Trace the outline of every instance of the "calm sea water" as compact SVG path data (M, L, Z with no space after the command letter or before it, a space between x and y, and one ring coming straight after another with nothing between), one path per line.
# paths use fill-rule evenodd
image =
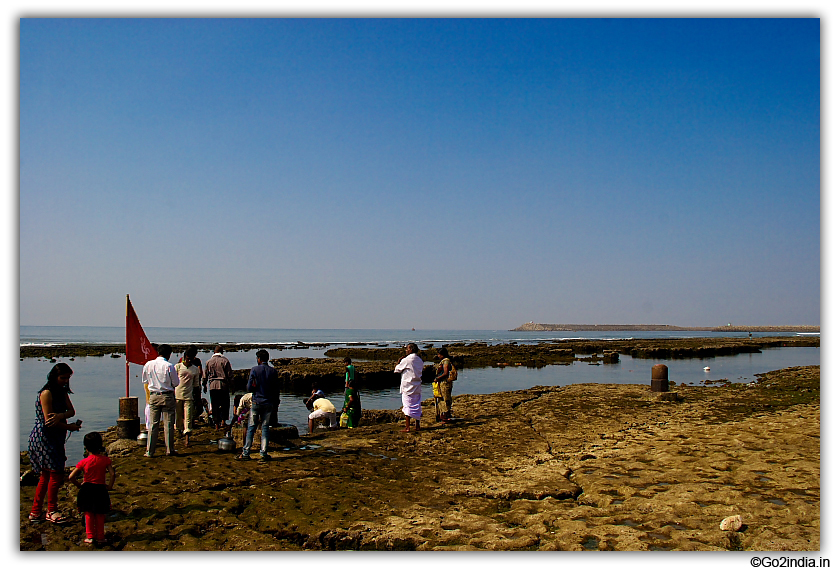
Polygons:
M263 329L241 328L179 328L145 327L145 332L152 342L173 344L178 343L265 343L266 347L283 345L290 346L298 342L329 344L366 343L399 344L410 342L425 343L462 342L486 342L493 344L515 341L522 343L530 343L561 339L689 338L706 337L746 337L748 333L705 332L699 331L672 332L620 331L599 332L585 331L518 331L496 330L422 330L418 331L375 329ZM125 342L125 329L121 327L68 327L20 326L20 345L42 345L68 343L92 343L109 344ZM753 333L753 336L775 336L780 333Z
M411 342L437 345L456 341L498 343L515 341L525 343L564 338L680 338L722 336L747 336L743 333L643 333L637 332L583 333L500 331L442 331L263 329L197 329L148 327L145 332L153 342L184 343L209 343L220 342L263 343L272 357L324 357L324 347L278 350L278 346L292 346L299 342L337 346L356 343L395 345ZM633 358L622 354L619 364L597 366L578 362L568 366L556 365L533 370L517 367L462 370L454 387L454 394L483 394L528 388L539 385L566 385L576 383L649 383L651 367L661 361ZM124 357L105 357L61 358L75 370L71 380L72 398L78 418L84 420L82 431L71 436L67 444L68 465L83 458L82 434L92 431L102 431L115 424L118 416L118 398L125 396L126 370ZM669 366L669 379L699 386L704 380L727 378L734 382L752 381L755 374L791 366L815 365L820 363L820 348L777 348L759 353L716 358L662 361ZM124 343L124 329L120 327L21 327L20 344L97 343ZM27 358L19 361L19 437L21 450L26 450L34 418L35 397L53 364L44 359ZM303 434L307 431L307 411L301 401L303 394L283 393L278 414L281 421L295 424ZM360 390L362 406L369 409L397 409L401 406L398 388L382 390ZM247 369L256 364L255 351L227 352L234 369ZM140 378L142 366L131 364L129 368L129 394L145 400ZM327 395L339 408L343 401L343 393L332 393ZM423 385L424 397L431 397L431 388ZM211 354L200 353L199 357L205 363Z

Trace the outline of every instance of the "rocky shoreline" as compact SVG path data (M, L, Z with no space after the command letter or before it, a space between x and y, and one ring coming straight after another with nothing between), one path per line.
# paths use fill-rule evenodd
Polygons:
M458 369L473 368L519 366L538 368L550 365L571 364L576 361L594 363L619 362L621 355L660 360L725 356L746 353L757 353L766 348L789 347L820 347L820 337L779 337L731 338L645 339L586 340L574 339L549 341L531 344L506 343L493 345L485 343L446 343L452 359ZM394 365L404 354L403 348L360 345L327 349L325 345L316 345L325 347L325 358L274 358L270 361L277 368L283 391L308 394L314 381L326 389L342 389L344 378L344 366L341 359L350 356L356 365L359 388L378 389L399 386L399 375L392 372ZM20 347L21 357L37 357L51 359L80 356L102 356L123 357L125 345L64 345L52 347ZM236 370L233 391L244 391L249 370ZM423 345L420 355L426 363L437 359L433 345ZM238 344L224 347L226 352L256 349L262 345ZM423 382L431 382L434 373L430 364L424 369ZM176 354L183 352L188 345L172 345ZM212 345L200 345L201 350L212 350Z
M602 325L580 324L546 324L529 322L510 330L513 331L605 331L661 331L665 332L672 331L676 332L683 331L734 332L770 332L783 334L792 332L807 333L820 333L820 326L805 325L766 326L758 325L754 326L744 325L732 325L709 327L687 327L672 325L643 324L639 325Z
M433 423L434 408L430 398L423 402L423 431L403 434L398 412L384 411L360 428L305 436L274 445L272 462L237 462L210 443L219 433L202 427L179 457L145 459L135 442L117 439L113 429L105 437L119 474L105 531L112 550L628 550L820 550L820 366L791 368L762 375L755 383L706 387L674 386L665 397L651 393L648 385L581 385L542 387L488 395L455 395L454 410L461 420L446 426ZM22 484L20 491L20 550L82 550L83 522L79 516L63 527L26 520L35 487ZM75 487L63 486L59 505L70 515L75 498ZM739 513L744 523L739 531L721 531L720 520ZM21 474L28 468L22 453Z

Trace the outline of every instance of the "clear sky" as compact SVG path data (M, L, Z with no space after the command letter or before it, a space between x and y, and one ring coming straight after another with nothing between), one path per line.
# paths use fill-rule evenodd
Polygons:
M820 19L788 19L262 20L21 19L20 24L20 325L123 325L125 294L129 293L144 326L313 328L507 329L529 321L552 323L767 324L820 324Z

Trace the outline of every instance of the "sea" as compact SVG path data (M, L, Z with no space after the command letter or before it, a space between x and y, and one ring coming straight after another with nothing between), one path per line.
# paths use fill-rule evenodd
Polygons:
M689 331L544 331L336 329L181 328L146 327L145 331L151 342L172 344L227 343L257 344L268 350L270 357L301 357L324 358L326 349L345 346L392 347L415 341L421 348L458 342L509 343L529 344L562 339L658 339L716 337L746 337L748 333ZM621 354L619 363L595 365L579 362L568 365L550 365L542 368L492 367L462 370L453 388L453 394L484 394L542 386L560 386L578 383L649 384L652 366L660 363L668 365L670 381L698 386L709 380L727 379L733 382L751 382L757 374L788 367L820 364L820 347L780 347L753 353L711 358L670 360L635 359ZM126 366L123 354L116 358L111 356L60 358L57 362L66 362L74 371L70 384L77 419L83 420L82 431L70 434L66 446L69 466L83 458L82 436L89 431L103 431L117 423L119 398L126 395ZM20 326L20 346L53 346L65 344L117 344L126 342L124 327ZM44 358L21 358L19 362L19 438L21 451L28 449L28 438L34 422L35 399L54 363ZM296 425L301 433L306 433L308 412L302 402L304 393L282 393L278 415L279 421ZM369 409L400 409L401 403L398 387L380 390L359 390L362 407ZM143 367L131 363L128 368L128 393L144 402L145 398L140 376ZM234 369L249 369L256 364L255 350L226 352ZM326 394L338 408L343 404L343 392ZM204 363L212 354L200 352L198 356ZM753 337L781 335L775 333L753 333ZM423 385L424 397L431 397L431 388ZM457 399L453 410L457 416Z

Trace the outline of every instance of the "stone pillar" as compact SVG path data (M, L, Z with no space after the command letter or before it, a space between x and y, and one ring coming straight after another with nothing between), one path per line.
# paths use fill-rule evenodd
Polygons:
M140 423L138 413L138 397L121 397L119 400L119 418L117 421L117 436L121 439L136 439L140 432Z
M669 390L668 370L667 366L660 364L652 366L651 381L651 392L668 392Z

